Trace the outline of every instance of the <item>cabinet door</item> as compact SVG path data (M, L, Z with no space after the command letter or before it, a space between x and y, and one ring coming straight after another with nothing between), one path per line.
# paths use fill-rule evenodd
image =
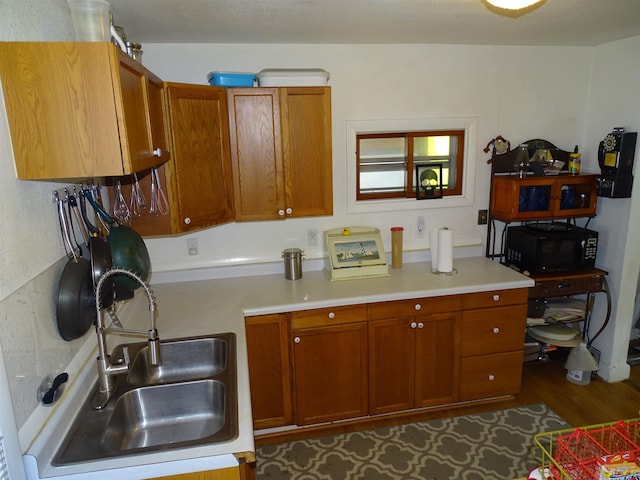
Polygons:
M291 369L288 346L290 337L288 318L286 314L275 314L266 316L247 317L246 322L246 330L252 410L254 426L256 430L293 424L293 418L291 384Z
M330 89L326 87L280 88L281 104L283 152L285 183L285 206L286 216L296 217L333 215L332 196L332 146L331 123L331 104Z
M369 377L369 391L370 415L379 414L410 409L414 407L415 366L416 322L413 316L369 321L369 356L370 360Z
M242 221L285 219L284 182L279 93L277 88L228 88L227 92L228 98L234 199L236 220Z
M236 467L230 467L214 470L197 472L159 477L154 478L149 480L241 480L242 477L240 472L240 468Z
M304 425L357 417L367 415L367 378L368 366L367 343L367 324L363 322L343 325L293 330L294 339L293 352L297 425Z
M491 217L504 221L535 219L547 219L553 217L553 188L556 181L550 177L533 177L521 179L511 176L494 176L492 180L492 192Z
M423 315L416 317L417 326L416 335L415 401L413 405L417 408L453 402L457 399L458 359L458 336L460 316L459 312L444 313Z
M233 221L233 207L227 106L225 89L218 87L168 83L167 87L168 107L173 154L174 158L171 181L176 202L177 211L173 219L176 232L183 232Z
M119 81L120 95L115 96L120 98L120 102L116 102L116 108L122 108L122 118L124 122L124 128L121 128L120 137L123 153L128 160L131 171L140 171L151 167L158 163L153 154L153 148L149 118L147 95L147 82L144 67L128 57L118 57L118 67L119 73L117 81Z
M553 213L559 218L582 216L594 216L596 211L597 189L597 175L573 175L571 176L562 176L557 178L554 193L554 208Z

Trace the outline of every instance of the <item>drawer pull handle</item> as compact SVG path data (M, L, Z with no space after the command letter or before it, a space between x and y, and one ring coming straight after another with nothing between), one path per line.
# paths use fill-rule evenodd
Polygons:
M495 376L492 374L491 373L488 377L489 382L490 381L494 381L495 380Z
M417 323L416 322L412 322L410 325L411 328L414 329L417 327Z
M163 152L161 148L156 148L154 149L153 150L153 155L157 157L162 157Z
M494 301L499 301L500 299L500 295L498 294L494 294L492 298L493 298Z
M498 334L500 331L501 330L497 327L494 327L492 330L492 331L494 334Z
M419 322L418 325L418 329L422 329L424 327L424 323L423 322Z
M416 304L415 307L414 307L416 311L420 311L422 308L421 304Z
M328 316L330 319L334 319L335 318L335 314L334 312L330 312L328 315Z
M294 343L299 344L301 341L300 337L296 336L295 338L294 336Z

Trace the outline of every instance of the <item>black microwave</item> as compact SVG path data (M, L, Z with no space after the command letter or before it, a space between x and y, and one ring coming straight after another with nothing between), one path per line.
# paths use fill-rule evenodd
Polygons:
M598 232L566 223L551 222L507 227L505 255L506 263L517 268L521 271L527 271L531 273L543 273L566 272L595 267L598 239Z

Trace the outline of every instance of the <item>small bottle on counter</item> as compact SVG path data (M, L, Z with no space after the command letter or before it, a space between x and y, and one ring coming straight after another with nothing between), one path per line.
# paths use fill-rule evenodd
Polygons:
M391 230L392 252L392 267L397 269L402 268L403 246L403 227L392 227Z
M581 163L581 155L578 151L578 146L576 145L574 149L574 152L569 155L568 173L573 175L577 175L580 173Z

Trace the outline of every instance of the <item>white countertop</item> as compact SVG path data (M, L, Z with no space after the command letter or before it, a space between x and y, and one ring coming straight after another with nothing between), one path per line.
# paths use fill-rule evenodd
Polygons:
M233 454L255 451L251 413L244 317L325 307L476 292L497 289L527 288L534 285L534 281L485 257L457 258L455 262L456 275L444 276L431 274L429 262L407 263L400 270L389 269L391 276L330 282L321 271L304 272L302 278L295 281L287 280L280 274L151 285L157 301L157 318L160 337L164 339L232 332L237 335L238 413L239 437L232 441L212 446L181 449L153 454L137 455L60 467L51 466L50 461L58 447L71 420L88 392L81 385L91 385L95 377L95 351L90 348L95 339L87 339L86 362L80 362L77 374L31 446L24 458L29 478L110 479L116 476L121 480L146 478L205 470L237 465ZM128 328L146 329L150 320L146 298L137 293L135 299L123 305L119 313L122 323ZM110 349L129 340L111 335L107 338ZM131 338L135 343L141 339Z

